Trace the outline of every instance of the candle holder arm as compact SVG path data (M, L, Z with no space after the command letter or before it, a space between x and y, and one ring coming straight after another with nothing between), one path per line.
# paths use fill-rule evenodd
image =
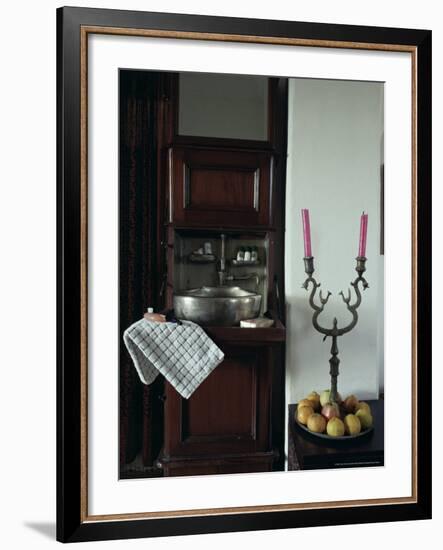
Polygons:
M363 291L370 287L366 280L363 276L364 268L364 261L363 264L363 269L358 269L359 266L357 266L358 276L354 281L350 283L354 290L356 298L355 297L355 302L351 305L351 291L348 287L347 297L342 290L339 294L340 294L348 310L352 316L352 321L345 327L337 329L337 335L340 336L346 333L351 331L356 325L358 320L358 315L357 310L361 304L362 299L362 295L359 287L359 283L361 283Z
M319 306L315 301L315 297L318 289L321 285L321 283L317 283L315 279L310 274L303 284L302 287L309 291L309 285L311 282L312 286L311 291L309 297L309 303L314 312L312 321L314 326L317 331L325 335L325 339L329 333L329 329L324 328L318 323L318 319L319 315L323 312L325 306L329 299L331 293L329 290L324 298L322 291L320 289L318 298L320 302Z

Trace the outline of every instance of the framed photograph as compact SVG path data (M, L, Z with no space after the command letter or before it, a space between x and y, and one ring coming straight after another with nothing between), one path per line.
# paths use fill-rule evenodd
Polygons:
M58 137L58 406L57 539L66 542L422 519L431 518L431 31L80 8L57 9Z

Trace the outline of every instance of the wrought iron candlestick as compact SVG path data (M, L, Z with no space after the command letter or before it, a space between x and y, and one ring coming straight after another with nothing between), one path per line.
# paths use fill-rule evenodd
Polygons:
M314 269L314 257L304 257L305 271L308 276L302 286L308 291L309 283L313 284L309 298L309 303L314 311L312 322L315 329L324 335L323 342L329 335L332 339L331 356L329 360L331 381L330 402L337 402L337 378L339 374L339 367L340 361L338 357L339 350L337 344L337 338L349 332L356 326L358 319L358 315L357 310L361 303L362 297L359 287L360 282L364 291L369 286L363 275L366 269L365 265L366 261L366 257L360 256L356 258L357 262L356 269L358 275L354 281L350 283L355 292L356 298L355 302L351 305L351 291L348 287L347 297L341 290L340 294L349 311L352 315L352 321L346 326L340 329L338 326L337 318L333 318L333 325L332 329L326 328L319 324L318 318L323 311L326 304L331 294L329 290L325 298L320 290L319 295L320 305L315 304L315 297L317 290L320 286L313 277Z

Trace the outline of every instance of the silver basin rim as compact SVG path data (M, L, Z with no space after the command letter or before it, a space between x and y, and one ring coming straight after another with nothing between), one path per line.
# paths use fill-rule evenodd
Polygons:
M249 298L253 298L261 295L257 293L245 290L237 286L229 287L230 286L211 287L203 286L199 288L184 290L180 290L174 293L174 297L193 298L207 300L215 300L219 299L224 300L235 300Z

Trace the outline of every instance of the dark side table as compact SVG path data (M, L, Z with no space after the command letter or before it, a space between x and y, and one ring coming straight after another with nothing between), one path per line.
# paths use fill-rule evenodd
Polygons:
M337 441L332 443L328 440L324 440L308 433L297 425L294 419L295 405L289 405L289 427L288 470L301 469L316 469L384 466L384 400L368 400L374 420L374 430L366 436L349 441Z

